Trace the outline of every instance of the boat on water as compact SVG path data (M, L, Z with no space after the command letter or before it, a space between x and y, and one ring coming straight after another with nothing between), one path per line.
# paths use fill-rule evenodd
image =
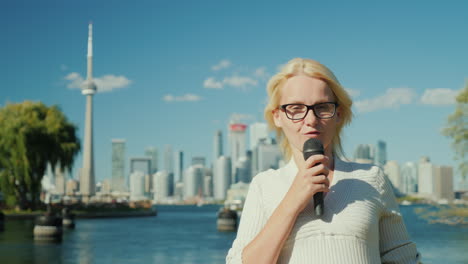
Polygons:
M401 203L401 205L406 205L404 206L412 205L412 202L411 202L407 200L403 200Z

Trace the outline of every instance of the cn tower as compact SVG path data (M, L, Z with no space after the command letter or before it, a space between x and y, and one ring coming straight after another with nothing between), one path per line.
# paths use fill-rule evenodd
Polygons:
M92 23L89 24L88 46L87 55L87 78L81 93L86 96L86 107L84 139L83 166L81 170L80 185L80 191L84 200L85 201L89 201L90 197L95 194L95 186L93 142L93 96L96 91L96 86L93 80L92 74L93 64L92 57L93 59L92 38Z

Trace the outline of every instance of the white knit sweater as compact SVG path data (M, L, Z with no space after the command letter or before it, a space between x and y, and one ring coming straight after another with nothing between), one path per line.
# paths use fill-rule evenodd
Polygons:
M390 184L379 167L370 165L346 162L335 157L335 168L330 190L324 197L324 213L321 217L317 217L314 212L312 203L307 206L305 210L298 215L294 226L279 256L278 263L338 263L342 264L389 263L419 263L419 256L415 244L410 240ZM298 170L292 158L287 165L277 170L268 170L257 175L250 185L236 238L226 258L226 263L242 263L242 250L262 229L273 212L282 200L289 189Z

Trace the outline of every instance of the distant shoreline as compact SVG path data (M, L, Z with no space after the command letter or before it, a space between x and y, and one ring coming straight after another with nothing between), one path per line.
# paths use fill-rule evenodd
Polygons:
M119 211L111 212L113 211L103 212L73 212L75 219L87 219L110 218L114 218L137 217L146 217L157 216L157 212L154 208L150 210L145 210L123 211ZM32 212L30 213L24 212L20 213L5 213L5 220L34 220L36 217L44 214L44 212Z

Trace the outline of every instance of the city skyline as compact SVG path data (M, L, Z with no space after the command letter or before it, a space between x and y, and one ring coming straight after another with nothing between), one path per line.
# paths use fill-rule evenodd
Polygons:
M126 157L143 156L146 147L155 146L161 154L166 144L171 144L174 150L184 150L186 162L195 156L204 156L211 165L213 134L217 130L228 136L229 119L236 118L248 125L263 121L263 109L266 98L265 86L268 79L283 64L296 56L315 59L330 67L353 98L355 115L352 125L344 130L344 150L349 158L358 144L375 144L379 139L387 142L387 159L400 162L416 161L422 156L429 156L434 163L456 167L450 140L439 134L448 117L455 109L453 97L463 86L468 74L468 37L462 33L468 24L464 17L467 3L439 4L432 1L423 5L398 1L390 3L342 3L335 5L323 3L296 2L285 7L248 2L220 3L213 1L186 4L143 2L133 5L120 1L111 6L90 1L74 3L8 1L0 11L0 26L7 40L0 44L6 62L1 66L4 85L0 92L0 105L30 100L59 105L70 120L78 126L77 134L83 144L85 100L79 90L85 78L88 22L93 20L94 79L99 91L94 96L94 155L96 182L111 178L112 138L126 138ZM81 152L74 164L74 179L83 161ZM174 15L182 19L173 21ZM283 14L280 21L276 14ZM225 137L223 145L228 146Z

